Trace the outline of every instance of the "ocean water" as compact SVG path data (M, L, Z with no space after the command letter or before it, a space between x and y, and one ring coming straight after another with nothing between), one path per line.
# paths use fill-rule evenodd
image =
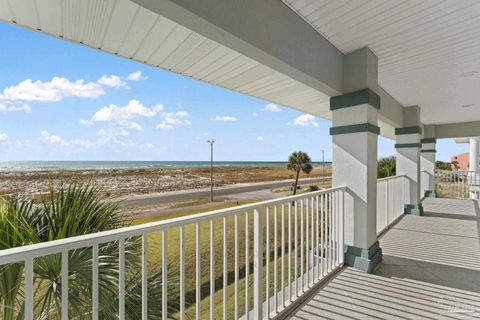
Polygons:
M201 167L206 167L210 166L210 161L9 161L5 162L0 162L0 172L27 171L40 171L75 170L97 170L122 169L162 168L167 169ZM266 167L285 166L287 162L275 161L216 161L213 166L262 166ZM323 162L312 162L313 165L321 165ZM326 162L327 166L331 162Z

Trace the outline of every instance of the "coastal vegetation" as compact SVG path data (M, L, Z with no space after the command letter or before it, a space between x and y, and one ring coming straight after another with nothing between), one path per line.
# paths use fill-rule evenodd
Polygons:
M0 250L87 234L129 226L133 222L117 214L118 202L103 201L99 188L87 185L73 183L69 185L62 184L59 189L51 188L48 196L40 203L35 203L30 199L15 197L3 199L0 208ZM36 319L58 319L61 311L61 254L53 254L48 256L36 258L34 265L35 285L34 283L35 301L34 311ZM80 248L68 252L69 279L69 314L72 319L90 317L92 289L91 281L92 248ZM102 319L115 318L118 312L118 243L114 241L99 246L99 314ZM23 264L0 265L0 319L23 319L24 307L23 303L24 289L22 284L24 269ZM139 237L125 240L126 263L125 272L126 282L129 288L126 297L126 319L137 319L141 311L141 278L139 261L141 245ZM154 299L161 300L161 269L153 268L149 274L149 295ZM169 294L178 294L178 276L171 274L169 285ZM152 319L161 319L161 309L152 307L149 311ZM169 314L174 314L178 309L178 304L174 298L170 306Z
M458 161L449 162L439 161L437 160L435 163L435 167L440 170L446 170L450 171L454 168L457 169L458 167Z
M389 157L385 157L378 160L377 167L377 179L393 176L396 174L396 159L393 155Z

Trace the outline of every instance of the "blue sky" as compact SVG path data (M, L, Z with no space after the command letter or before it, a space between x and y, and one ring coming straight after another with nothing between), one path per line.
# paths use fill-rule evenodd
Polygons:
M208 139L216 140L216 160L285 160L292 151L301 150L308 152L314 160L321 160L321 149L325 150L326 161L331 159L331 138L328 133L330 121L312 117L288 108L220 88L155 68L13 26L0 23L0 107L0 161L17 160L157 160L164 161L187 160L207 160L209 156ZM454 153L466 151L468 146L456 145L451 139L438 143L439 159L447 160ZM394 154L393 140L379 138L379 157Z

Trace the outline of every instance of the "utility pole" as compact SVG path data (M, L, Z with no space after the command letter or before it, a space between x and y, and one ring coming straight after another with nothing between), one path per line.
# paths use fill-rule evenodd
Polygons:
M210 168L210 178L211 182L210 195L210 201L213 202L213 152L215 140L209 140L207 141L210 145L211 153Z
M325 182L325 163L324 154L325 150L322 149L321 152L322 150L322 187L324 186Z

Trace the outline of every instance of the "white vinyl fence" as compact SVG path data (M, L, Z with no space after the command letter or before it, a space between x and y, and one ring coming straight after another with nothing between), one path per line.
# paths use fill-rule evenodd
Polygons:
M404 206L409 185L409 181L406 176L402 175L403 176L393 176L377 180L377 233L381 233L383 231L404 213Z
M91 297L81 297L92 300L88 310L82 310L82 318L98 319L101 308L101 299L115 299L118 303L118 314L108 315L120 319L129 319L126 309L130 307L126 302L131 289L128 285L125 272L129 262L126 258L126 243L137 236L140 246L138 271L141 275L141 314L135 315L136 319L148 319L150 310L161 310L161 319L172 317L202 319L206 318L259 319L268 315L273 318L294 301L309 291L312 286L343 265L344 259L343 232L344 228L343 215L344 188L333 188L305 194L183 217L65 239L20 247L0 251L0 266L21 265L23 269L22 298L18 308L24 308L26 320L36 319L39 315L36 301L42 293L42 285L38 283L36 270L48 256L57 255L61 261L61 270L56 289L61 291L58 314L55 318L65 319L78 317L69 291L75 290L76 275L69 270L76 252L86 248L91 249L91 256L86 262L91 273ZM101 248L105 245L117 246L118 272L114 297L100 295L102 272L106 259ZM159 257L161 262L161 296L154 298L149 296L149 278L154 258ZM398 198L388 197L388 221L395 217ZM169 286L177 280L178 295L170 296ZM401 181L392 179L384 183L393 191ZM180 306L174 315L167 313L172 304ZM187 302L187 290L192 293L193 301ZM154 245L152 241L155 237L161 240L161 245ZM192 288L186 288L186 283L192 283ZM176 277L170 278L173 271ZM202 308L206 303L209 308Z

